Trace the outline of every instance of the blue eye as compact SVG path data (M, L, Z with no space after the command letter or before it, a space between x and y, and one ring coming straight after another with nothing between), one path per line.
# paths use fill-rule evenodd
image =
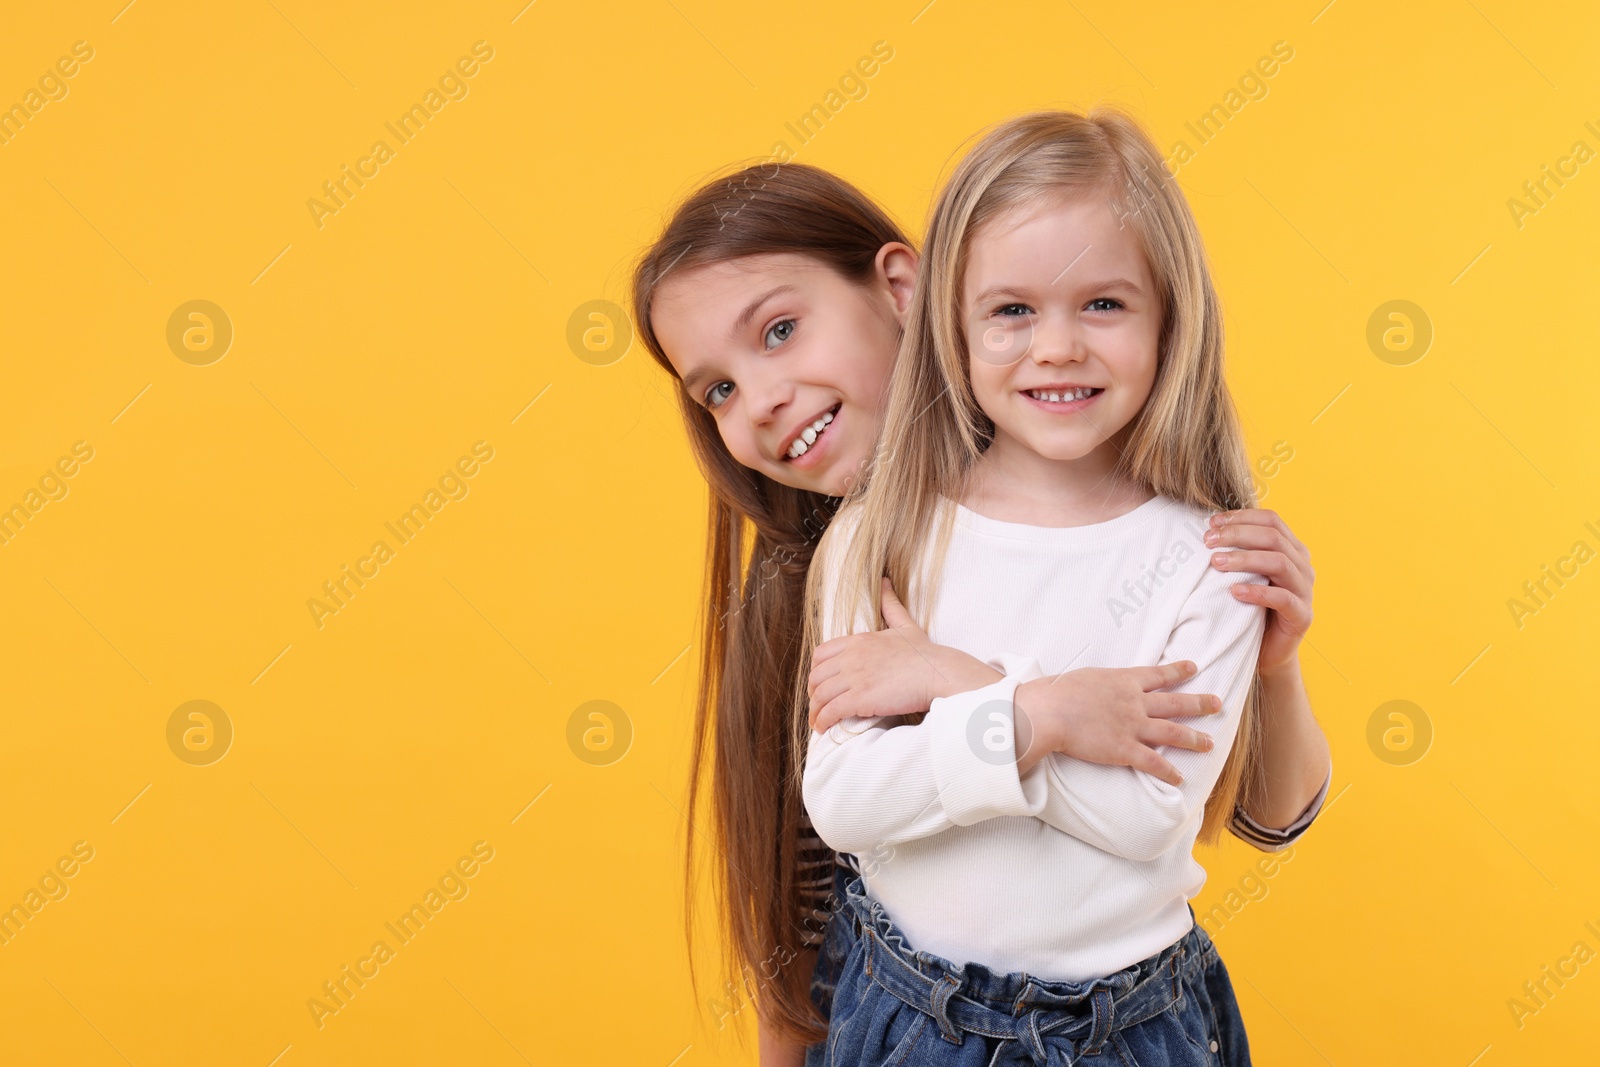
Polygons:
M793 333L796 327L795 319L784 319L774 324L767 330L764 341L768 350L787 340ZM775 334L778 335L776 342L772 340Z
M725 381L714 383L707 391L704 398L704 405L709 409L714 409L720 406L727 398L728 392L719 392L725 388L730 392L733 386L733 382Z
M1113 298L1097 298L1087 305L1088 309L1093 310L1109 311L1119 309L1125 306L1121 301ZM1108 307L1097 307L1097 305L1111 305Z

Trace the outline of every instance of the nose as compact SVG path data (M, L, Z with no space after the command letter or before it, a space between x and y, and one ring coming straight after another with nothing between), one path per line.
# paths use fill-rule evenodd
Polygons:
M1087 343L1082 329L1070 314L1056 313L1046 313L1034 324L1032 341L1029 347L1029 357L1038 365L1061 365L1083 361L1087 354Z
M753 426L766 429L774 422L778 415L788 407L794 396L793 382L769 369L764 369L749 375L744 385L746 411Z

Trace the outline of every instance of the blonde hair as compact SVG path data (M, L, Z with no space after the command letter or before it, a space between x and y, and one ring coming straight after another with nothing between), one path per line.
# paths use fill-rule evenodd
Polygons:
M975 400L969 377L970 356L961 326L959 290L973 233L1003 213L1053 195L1106 197L1122 224L1133 227L1155 281L1162 315L1155 379L1143 408L1125 430L1116 474L1175 500L1207 510L1253 507L1255 500L1242 435L1223 372L1223 322L1200 237L1189 207L1155 147L1134 120L1113 110L1097 109L1088 114L1044 110L1011 119L989 130L958 165L933 206L902 346L891 377L886 414L870 474L857 485L840 513L855 526L847 551L835 565L813 568L808 580L804 663L819 641L824 591L830 596L838 619L878 619L879 576L886 575L924 627L930 615L953 513L944 500L961 500L972 464L993 440L994 425ZM1198 839L1213 844L1241 799L1254 799L1260 787L1260 690L1258 674L1250 684L1234 747L1208 800ZM804 738L804 671L797 681L795 729ZM821 576L826 569L837 573L836 589L823 590ZM912 573L931 538L930 566ZM837 551L825 534L819 559Z

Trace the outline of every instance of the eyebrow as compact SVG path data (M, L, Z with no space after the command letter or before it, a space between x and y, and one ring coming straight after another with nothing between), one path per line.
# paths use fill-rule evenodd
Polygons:
M781 284L760 295L747 306L735 321L729 333L730 341L748 327L761 307L769 300L776 296L790 294L798 292L798 288L792 284Z
M972 299L972 304L983 304L994 298L1002 296L1009 296L1016 297L1022 295L1020 291L1006 285L990 286Z
M735 320L729 332L729 340L734 339L748 327L764 304L776 296L793 294L799 291L795 285L786 283L774 287L759 295L746 306ZM685 391L692 394L696 386L713 372L703 368L697 368L681 379L681 384Z
M692 398L696 388L711 372L702 367L695 369L682 379L680 385Z
M1030 294L1030 290L1025 286L1019 287L1005 284L988 287L972 299L972 304L982 304L995 297L1008 296L1021 298ZM1127 279L1117 278L1101 282L1097 281L1086 287L1094 289L1121 289L1141 294L1141 288Z

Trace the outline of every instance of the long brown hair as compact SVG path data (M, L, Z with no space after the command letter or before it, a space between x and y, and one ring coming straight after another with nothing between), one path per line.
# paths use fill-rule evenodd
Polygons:
M1155 381L1120 450L1117 476L1189 505L1209 510L1254 506L1254 492L1237 416L1224 378L1222 316L1199 234L1187 203L1151 141L1134 120L1114 111L1098 110L1087 116L1058 110L1029 113L992 127L964 157L935 200L871 472L846 505L853 534L846 547L823 540L824 562L809 585L804 657L818 641L824 597L835 606L834 619L879 619L875 593L884 574L926 628L954 512L944 501L961 499L973 463L993 440L994 424L977 403L969 379L970 356L960 321L959 290L973 232L1008 210L1053 196L1106 197L1117 216L1137 234L1157 287L1162 311ZM1206 805L1198 840L1214 844L1242 795L1248 803L1260 790L1261 734L1259 674L1252 676L1235 743ZM838 575L836 589L822 589L824 570ZM791 699L804 706L802 681ZM918 564L927 546L932 567Z
M801 951L803 899L798 876L797 844L803 807L799 785L806 740L791 720L791 694L802 665L804 588L813 550L837 508L838 499L784 485L735 461L724 446L713 415L680 387L678 396L689 439L711 490L706 572L707 593L700 646L701 677L693 729L685 868L685 930L691 949L691 983L697 992L692 954L696 848L695 819L708 764L710 843L718 856L712 882L727 929L723 967L739 976L746 993L759 981L762 1020L809 1044L826 1036L826 1023L809 998L811 971L792 964ZM812 257L852 282L867 283L883 244L910 242L890 217L862 192L836 176L810 165L769 163L743 169L702 185L675 210L660 236L643 254L632 275L633 312L640 340L659 364L677 378L651 325L651 299L657 285L671 272L757 254L796 253Z

